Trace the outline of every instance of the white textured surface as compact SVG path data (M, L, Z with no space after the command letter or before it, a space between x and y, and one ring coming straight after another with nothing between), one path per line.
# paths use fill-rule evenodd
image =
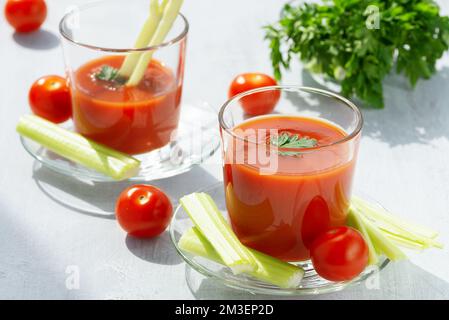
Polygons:
M44 74L63 73L62 57L57 38L57 22L67 6L87 1L49 0L49 15L42 31L33 38L15 35L1 16L0 21L0 170L0 298L85 298L110 299L143 298L147 299L240 298L252 298L247 295L206 282L195 292L190 291L185 282L185 266L175 252L167 233L154 241L139 241L128 238L113 219L89 215L67 208L48 197L38 186L39 181L58 190L68 190L75 197L94 207L110 210L115 197L126 184L86 186L74 183L44 169L33 170L33 160L22 148L14 129L16 121L21 114L29 112L27 101L27 90L32 81ZM420 82L413 93L397 88L387 88L385 93L387 104L385 111L364 111L366 122L356 178L356 186L395 212L441 231L441 240L449 246L449 60L446 56L438 74L429 81ZM267 49L260 27L277 17L282 1L271 0L219 1L197 0L186 2L184 11L191 23L185 84L185 100L206 101L216 109L224 101L229 81L237 73L251 71L271 72ZM433 250L420 254L413 253L409 262L391 265L381 274L379 289L368 289L363 285L319 298L345 299L406 299L449 298L449 251L445 249L441 251ZM221 179L220 166L206 165L181 176L156 182L174 198ZM78 266L80 273L80 290L66 289L67 266ZM313 84L312 80L296 69L286 77L287 82ZM445 3L444 13L449 13L449 5Z

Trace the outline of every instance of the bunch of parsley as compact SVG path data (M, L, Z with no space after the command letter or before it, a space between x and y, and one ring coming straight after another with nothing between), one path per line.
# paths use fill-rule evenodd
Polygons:
M343 96L356 96L371 106L379 108L384 107L382 80L395 68L397 73L403 73L414 87L419 78L429 79L435 71L435 63L449 47L449 18L440 14L438 5L431 0L324 0L320 3L288 3L283 7L280 20L274 24L265 27L266 37L270 42L271 56L275 77L281 80L281 69L288 69L293 56L297 56L311 71L321 73L340 83Z

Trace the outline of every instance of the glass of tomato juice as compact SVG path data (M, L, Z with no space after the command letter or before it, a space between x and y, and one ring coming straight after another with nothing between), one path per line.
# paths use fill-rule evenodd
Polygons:
M72 8L63 18L60 23L60 31L67 74L72 94L73 122L76 131L93 140L128 154L143 154L166 146L174 138L179 121L188 23L185 17L179 14L164 43L154 46L134 49L135 42L150 12L149 0L107 0ZM125 86L126 78L112 81L103 80L109 73L119 70L126 56L133 55L137 60L140 55L151 51L153 55L142 79L136 86Z
M287 261L303 261L310 258L309 248L316 236L332 227L345 224L351 194L353 178L363 120L360 110L350 101L336 94L318 89L295 86L272 86L245 92L230 99L222 107L219 114L222 142L223 169L226 204L233 230L244 244L252 248ZM242 103L264 103L280 96L276 108L270 114L251 116L244 113Z

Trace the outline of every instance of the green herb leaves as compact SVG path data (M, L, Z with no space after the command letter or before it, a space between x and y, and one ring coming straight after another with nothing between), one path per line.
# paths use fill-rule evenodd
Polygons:
M298 149L311 148L317 146L317 140L306 136L301 138L298 134L293 134L285 132L278 135L270 137L270 144L274 146L279 148L292 149ZM302 152L296 151L279 151L278 154L285 156L295 156L300 154Z
M311 72L321 73L341 84L342 94L348 96L357 96L371 106L379 108L384 107L382 82L395 66L396 73L403 73L409 80L413 87L420 78L428 79L435 71L435 63L449 47L449 17L439 15L439 8L432 0L386 0L380 1L356 0L323 0L322 4L314 3L287 4L283 7L280 20L275 24L265 27L266 37L270 42L271 58L275 76L279 81L283 69L289 69L292 57L298 56ZM377 19L376 27L371 28L369 23L373 19ZM367 7L379 9L374 12Z
M95 74L95 77L100 80L106 81L110 81L114 80L118 73L118 69L112 67L107 65L103 65L98 73Z
M95 77L100 80L106 81L119 83L120 84L124 84L127 80L119 76L118 75L118 69L115 68L108 65L103 65L98 73L95 74Z

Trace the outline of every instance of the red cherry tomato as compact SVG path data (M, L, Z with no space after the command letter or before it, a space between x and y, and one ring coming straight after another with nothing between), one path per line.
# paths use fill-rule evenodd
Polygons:
M368 261L368 247L360 233L356 230L346 226L342 226L327 231L318 236L311 245L311 259L316 272L322 277L331 281L343 281L353 279L365 269Z
M5 15L7 20L12 27L14 27L17 32L29 32L37 30L41 26L45 19L47 14L47 8L46 4L44 0L7 0L4 10Z
M269 91L252 94L242 98L240 101L242 107L247 114L252 115L260 115L270 113L275 107L280 98L280 90L271 90ZM266 74L258 73L245 73L237 76L232 82L230 86L228 96L230 98L240 93L250 90L263 87L277 85L276 80Z
M29 93L29 103L33 113L55 123L60 123L69 119L72 113L70 89L68 87L66 79L59 76L51 75L42 77L35 81L31 87Z
M135 185L129 187L122 192L116 202L116 217L121 227L130 235L141 238L149 238L157 236L163 232L170 222L173 210L171 202L165 193L156 187L149 185Z

